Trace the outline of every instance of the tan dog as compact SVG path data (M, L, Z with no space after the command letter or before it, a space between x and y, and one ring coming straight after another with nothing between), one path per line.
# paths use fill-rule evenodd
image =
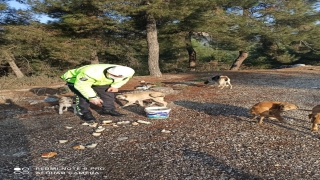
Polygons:
M63 111L67 111L68 107L73 107L74 113L75 114L77 114L76 108L74 103L73 105L73 99L70 97L62 97L61 99L60 97L59 104L59 114L63 114Z
M320 105L315 106L312 110L312 114L307 115L309 116L309 119L311 119L312 126L311 131L318 131L318 124L320 124Z
M230 89L232 89L232 86L230 82L230 78L228 76L224 76L219 75L215 76L211 78L210 78L203 83L206 84L211 84L216 83L218 84L218 88L222 89L227 86L229 86Z
M117 100L118 99L129 101L126 104L121 107L125 107L131 105L132 105L138 101L139 105L143 107L144 106L143 103L144 100L148 100L150 99L156 102L161 103L165 106L167 105L167 102L164 101L165 94L160 92L152 91L141 91L143 92L139 92L130 94L121 94L116 96Z
M275 118L282 122L285 122L283 118L282 118L280 114L285 111L297 109L298 107L297 105L285 102L268 101L266 102L261 102L256 104L252 107L250 111L251 115L253 115L252 119L256 118L259 114L260 115L259 124L262 124L264 118L267 117Z

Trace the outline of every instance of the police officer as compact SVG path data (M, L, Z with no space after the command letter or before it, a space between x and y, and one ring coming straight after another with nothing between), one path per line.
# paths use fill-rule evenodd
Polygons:
M124 66L112 64L94 64L88 65L75 69L68 70L61 78L68 83L67 84L71 91L75 94L76 98L76 108L78 113L84 121L94 121L96 120L89 109L90 103L98 106L102 105L102 110L101 114L105 115L118 116L125 116L115 110L114 102L115 100L115 92L118 92L119 88L128 82L135 72L132 68Z

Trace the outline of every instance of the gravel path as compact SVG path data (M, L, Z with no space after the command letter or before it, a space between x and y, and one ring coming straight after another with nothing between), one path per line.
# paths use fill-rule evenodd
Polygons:
M171 108L170 117L166 119L150 120L145 117L143 108L135 106L119 109L128 116L121 118L99 116L94 112L100 121L111 120L115 123L121 121L130 121L130 124L108 125L99 137L91 136L94 128L82 125L78 117L69 112L59 116L56 109L39 104L26 108L22 102L10 105L0 104L0 119L0 179L42 179L46 180L69 179L77 179L143 180L218 179L234 180L239 179L280 179L302 180L320 179L320 162L319 157L320 141L318 132L310 132L311 125L307 111L295 110L282 113L287 123L281 123L276 120L265 119L263 125L258 125L256 120L250 119L248 111L256 102L269 100L284 101L297 104L300 108L309 109L318 104L320 100L320 80L318 71L302 72L275 71L229 72L220 72L230 77L234 88L221 90L214 87L204 87L199 79L207 78L208 74L202 74L184 81L174 79L165 85L171 85L183 83L189 86L170 94L166 98ZM89 143L98 143L97 148L77 150L71 148L77 144L85 145ZM49 151L58 152L56 156L48 159L42 158L41 154ZM138 120L144 120L152 123L146 124L131 125ZM61 145L58 139L66 139L70 141ZM170 133L162 133L163 128ZM73 129L64 129L68 125Z

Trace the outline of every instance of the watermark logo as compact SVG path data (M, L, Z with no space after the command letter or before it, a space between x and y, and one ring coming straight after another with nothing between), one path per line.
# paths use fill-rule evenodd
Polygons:
M14 168L14 174L29 174L30 170L28 167L25 167L21 168L18 167Z

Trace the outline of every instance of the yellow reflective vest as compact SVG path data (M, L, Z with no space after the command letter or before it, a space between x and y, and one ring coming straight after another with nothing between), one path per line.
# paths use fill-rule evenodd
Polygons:
M88 65L75 69L71 69L61 76L62 79L69 83L75 84L74 85L75 89L76 89L87 99L89 99L97 96L96 92L92 89L92 86L96 86L109 85L115 88L119 88L128 82L130 78L132 78L134 71L131 76L120 78L115 79L111 79L106 77L107 70L112 67L118 66L120 65L108 64L91 64L93 65Z

